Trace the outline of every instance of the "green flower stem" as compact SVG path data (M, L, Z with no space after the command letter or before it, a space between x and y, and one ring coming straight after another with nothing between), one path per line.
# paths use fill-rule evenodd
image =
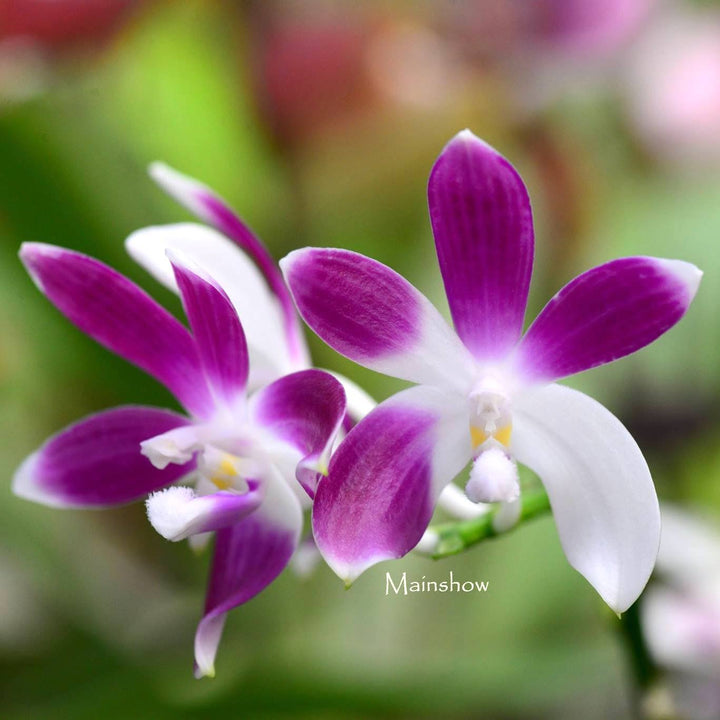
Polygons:
M637 600L621 617L619 628L621 635L627 649L631 667L638 687L644 689L649 688L657 679L659 674L658 669L652 659L644 639L640 621L640 608L641 600Z
M497 532L494 521L501 507L497 505L483 515L469 520L445 523L429 527L431 532L437 535L438 539L434 548L429 554L434 559L439 559L460 553L484 540L494 537L507 531ZM513 527L517 527L527 521L550 511L549 498L543 489L523 492L519 519Z
M632 690L633 716L639 720L681 720L681 716L675 707L673 697L661 670L653 659L645 640L641 625L640 610L644 598L640 597L621 617L618 626L620 636L626 650L629 669L634 679Z

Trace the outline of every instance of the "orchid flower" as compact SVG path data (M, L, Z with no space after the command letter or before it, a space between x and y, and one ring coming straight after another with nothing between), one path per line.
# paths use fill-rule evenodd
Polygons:
M702 277L697 267L682 261L642 257L619 258L579 275L551 300L521 338L533 260L534 240L529 196L519 174L500 154L466 130L445 146L429 179L429 207L438 257L456 333L417 288L385 265L359 254L341 249L307 248L290 253L280 264L299 310L308 325L335 350L368 368L418 384L387 399L351 430L330 461L329 475L320 485L314 501L313 525L316 542L327 563L348 584L376 562L403 556L420 542L440 492L471 462L465 493L472 501L518 503L518 461L533 470L545 485L566 557L615 611L622 612L633 603L647 582L658 551L660 522L657 499L647 464L633 439L617 418L592 398L553 381L620 358L652 342L684 316Z
M282 572L298 544L304 517L299 496L314 492L320 475L325 472L332 446L345 414L344 388L329 374L311 368L286 375L246 396L250 368L244 331L228 295L210 275L176 251L168 254L192 333L131 281L93 258L55 246L33 243L23 245L20 255L34 282L68 319L102 345L148 372L173 393L190 416L150 407L121 407L94 414L53 436L18 468L12 488L19 496L51 506L94 508L130 502L152 493L147 502L148 518L159 533L172 541L216 531L215 548L205 609L194 640L197 675L211 675L227 611L253 598ZM166 487L179 480L196 484Z

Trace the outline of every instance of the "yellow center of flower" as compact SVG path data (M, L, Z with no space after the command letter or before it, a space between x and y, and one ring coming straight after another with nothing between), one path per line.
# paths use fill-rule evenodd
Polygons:
M233 484L233 480L238 474L238 470L236 462L238 459L228 453L224 453L216 468L215 472L211 478L211 482L217 486L219 490L226 490L231 488Z
M512 429L512 423L509 423L489 433L482 428L472 425L470 427L470 431L473 450L477 450L481 446L491 437L504 446L509 448L510 444Z

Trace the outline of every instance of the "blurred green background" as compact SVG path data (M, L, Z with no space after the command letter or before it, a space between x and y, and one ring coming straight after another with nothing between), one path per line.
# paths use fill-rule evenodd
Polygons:
M538 18L522 4L503 14L493 2L382 3L162 1L112 3L107 16L84 19L79 1L48 24L43 1L0 3L0 462L5 491L0 508L0 717L6 720L61 718L360 717L621 718L630 716L629 672L614 617L565 559L550 516L442 563L412 556L368 570L349 592L326 566L301 579L290 570L250 604L230 614L213 681L192 679L192 639L202 605L208 558L162 540L147 523L142 504L103 512L57 511L16 499L9 490L14 468L49 435L90 412L127 402L173 406L174 400L151 379L100 348L65 321L35 289L16 257L21 241L46 241L86 252L123 271L178 313L179 302L129 261L122 240L137 227L189 219L146 176L147 163L160 159L218 189L258 233L276 258L303 244L339 246L372 255L407 276L447 313L426 210L425 189L429 168L447 140L467 126L513 161L528 184L536 219L536 263L528 319L566 282L589 266L620 255L647 254L688 259L706 272L698 298L679 327L636 356L569 381L603 402L626 423L646 453L661 497L720 515L720 251L720 100L706 87L697 117L672 121L673 103L692 109L681 97L661 108L668 77L645 74L658 30L678 17L717 22L712 3L638 4L637 17L615 19L616 3L585 3L598 11L579 29L560 22L575 4L546 1ZM441 580L449 574L491 583L486 595L385 597L385 570ZM381 400L401 386L347 362L310 337L315 364L340 370ZM668 119L666 126L647 125L646 117ZM586 31L610 27L599 39Z

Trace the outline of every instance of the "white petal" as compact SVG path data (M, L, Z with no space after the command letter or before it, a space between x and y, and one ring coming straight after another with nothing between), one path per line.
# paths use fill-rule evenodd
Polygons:
M493 505L485 503L476 503L470 500L464 492L457 486L453 484L448 484L442 491L439 497L438 502L439 507L452 516L460 520L467 520L476 518L486 514L492 509Z
M310 577L316 569L322 558L311 536L300 543L291 560L290 567L296 576L302 579L306 579Z
M500 533L505 532L513 528L517 524L520 519L522 510L522 497L518 496L515 500L500 503L492 522L492 527L496 533Z
M425 531L420 540L413 550L415 552L424 555L432 555L436 552L440 539L438 533L430 529Z
M571 565L588 580L613 610L623 612L635 601L647 583L657 557L660 535L660 518L657 498L648 467L638 446L619 420L600 404L582 393L559 385L551 385L529 392L515 400L512 450L517 460L526 465L539 475L548 493L563 549Z
M211 228L193 222L149 227L134 232L126 239L126 248L131 257L168 288L177 293L177 287L171 265L166 255L166 250L179 251L206 271L226 292L237 312L243 326L250 352L251 387L257 387L294 369L290 358L279 305L253 261L233 241Z
M342 385L345 391L346 397L346 412L354 422L358 422L377 406L377 402L369 394L353 381L341 374L330 370L326 370L338 380Z

